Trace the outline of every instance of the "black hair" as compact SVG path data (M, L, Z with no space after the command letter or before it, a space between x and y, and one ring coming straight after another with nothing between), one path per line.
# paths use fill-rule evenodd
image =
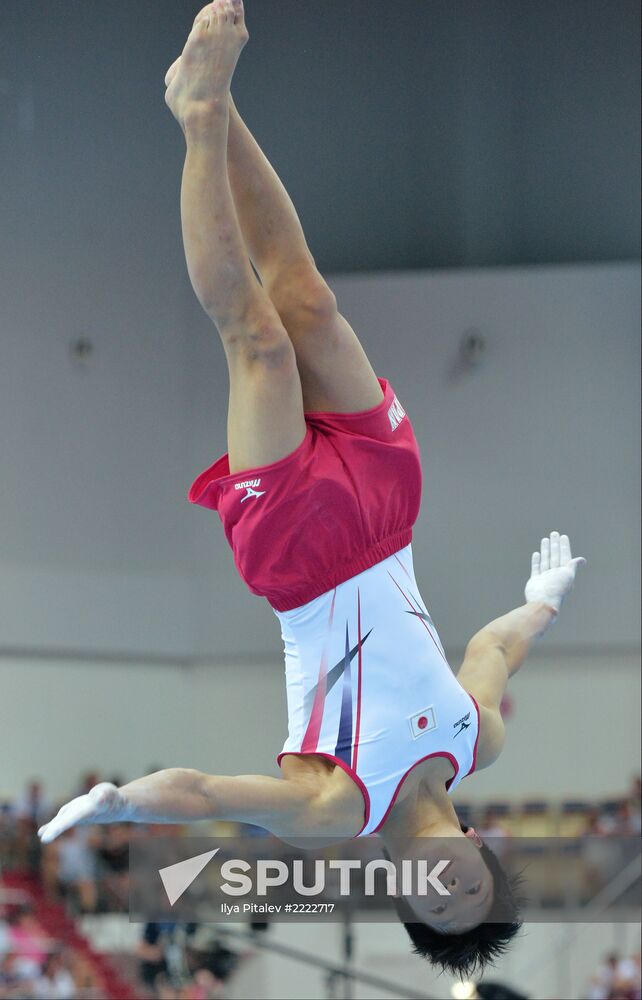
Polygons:
M492 877L493 883L493 903L485 920L473 929L457 934L440 933L428 925L412 919L414 914L407 902L400 898L394 899L398 914L412 942L414 953L425 958L443 972L448 972L465 979L481 973L487 965L492 965L504 954L522 926L519 911L524 901L518 892L523 879L519 876L510 876L505 872L496 856L486 845L481 845L480 854ZM463 833L469 828L462 826Z

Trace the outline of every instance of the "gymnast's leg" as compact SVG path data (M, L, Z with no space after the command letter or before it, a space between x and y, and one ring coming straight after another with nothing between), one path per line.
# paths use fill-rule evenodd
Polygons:
M293 347L273 302L257 281L250 264L235 209L227 169L227 143L229 123L230 82L239 55L247 39L241 0L217 0L198 16L177 65L168 73L166 101L184 131L187 149L181 189L181 218L188 271L197 297L218 328L228 362L230 385L228 424L229 469L234 472L275 462L296 449L305 435L301 386Z
M317 269L293 203L279 178L242 119L232 101L228 142L228 168L238 216L251 258L293 342L302 383L305 410L351 412L368 409L381 402L382 394L377 378L353 329L337 308L335 296Z
M382 401L382 394L377 378L355 333L345 318L338 311L335 297L316 267L292 201L279 178L230 99L230 113L227 151L229 176L238 218L249 255L293 343L302 384L305 411L327 410L341 412L353 412L370 408ZM168 71L168 80L177 72L181 61L180 57ZM209 5L197 15L197 20L208 15Z

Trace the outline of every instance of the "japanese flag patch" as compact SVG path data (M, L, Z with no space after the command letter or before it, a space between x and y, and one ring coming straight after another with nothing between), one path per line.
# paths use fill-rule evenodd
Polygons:
M425 734L435 730L437 726L434 710L431 706L408 718L413 740Z

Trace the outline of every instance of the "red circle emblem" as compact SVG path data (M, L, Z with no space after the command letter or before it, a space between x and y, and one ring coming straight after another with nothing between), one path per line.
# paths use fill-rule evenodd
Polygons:
M426 728L428 724L428 720L425 716L421 715L417 721L417 725L419 729L423 729L422 730Z

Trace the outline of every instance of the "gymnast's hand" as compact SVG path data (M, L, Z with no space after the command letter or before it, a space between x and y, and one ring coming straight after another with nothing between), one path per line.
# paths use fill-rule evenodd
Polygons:
M73 826L126 821L131 818L131 811L119 790L112 784L104 782L92 788L88 793L75 798L63 806L52 820L39 829L38 836L44 844L49 843Z
M541 542L541 550L533 553L532 558L531 576L526 585L525 592L526 601L544 603L558 612L565 597L572 589L578 567L586 564L586 560L581 557L572 558L569 537L565 535L560 536L558 532L551 532L550 538L543 538Z

